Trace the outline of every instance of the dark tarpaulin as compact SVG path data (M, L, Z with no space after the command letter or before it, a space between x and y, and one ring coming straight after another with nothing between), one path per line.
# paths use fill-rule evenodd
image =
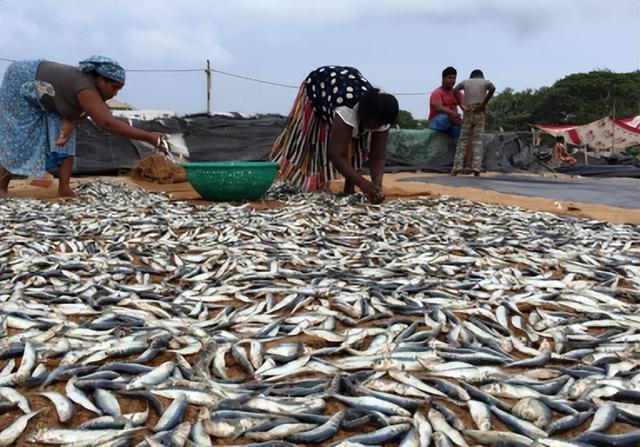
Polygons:
M455 187L468 187L486 190L492 190L504 193L537 197L543 197L557 200L587 203L600 204L630 209L640 209L640 180L629 178L589 178L563 179L507 174L509 175L501 175L471 176L450 176L412 177L405 179L406 181L432 183Z
M577 175L585 177L621 177L640 178L640 168L632 165L613 165L599 164L597 165L587 165L566 166L555 168L556 172L569 175Z
M562 166L552 166L550 162L551 148L531 148L524 139L514 132L503 132L501 133L486 133L482 135L484 152L483 159L483 169L492 172L512 173L523 172L556 172L584 176L615 177L631 177L640 178L640 168L632 157L617 157L609 159L588 156L586 165L584 154L579 152L572 155L578 160L574 167ZM455 154L455 147L450 137L445 134L427 129L419 130L392 130L389 139L388 155L386 172L396 172L422 170L427 172L446 173L451 171ZM450 143L443 142L442 139L448 139Z
M392 129L390 133L386 171L409 171L418 169L430 172L448 172L452 169L456 148L452 139L444 133L429 129L415 130ZM544 170L544 165L529 151L527 146L521 138L515 133L501 133L483 134L482 138L484 150L483 163L483 168L488 171L501 172L508 172Z
M278 115L260 115L248 118L235 114L211 116L204 114L174 118L167 118L148 121L131 120L132 125L143 130L174 134L181 133L189 150L191 161L229 161L240 160L245 161L266 160L273 143L284 127L285 117ZM77 156L74 174L83 175L112 174L132 169L138 160L152 154L153 150L145 143L106 133L97 128L90 120L79 125L77 137Z
M279 115L260 115L245 117L239 114L212 115L200 114L176 118L157 119L150 121L133 120L130 124L145 130L182 135L192 161L240 161L266 160L273 144L285 125L286 117ZM79 126L77 140L77 156L74 174L83 175L113 174L132 169L138 160L152 154L153 150L148 144L103 132L89 120ZM388 138L386 172L416 171L447 172L451 170L456 147L448 135L428 129L416 130L392 129ZM496 172L551 171L540 151L534 152L523 139L513 132L485 134L482 137L484 148L483 166L485 170ZM589 157L588 166L584 166L584 155L576 152L577 166L554 168L558 172L587 176L640 177L640 168L630 165L611 165L613 161Z
M147 156L151 153L151 149L138 148L132 144L128 138L104 132L99 129L91 122L85 122L77 127L77 139L76 158L73 173L83 175L116 174L124 170L130 169L135 165L136 161Z

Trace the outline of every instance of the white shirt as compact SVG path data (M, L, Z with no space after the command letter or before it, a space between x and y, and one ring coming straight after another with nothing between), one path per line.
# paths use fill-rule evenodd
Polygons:
M358 104L353 108L345 106L340 106L335 109L335 114L339 116L346 124L353 127L352 138L357 138L361 135L359 132L359 123L357 112ZM375 129L366 129L363 133L370 131L371 132L380 132L387 131L391 126L387 124Z

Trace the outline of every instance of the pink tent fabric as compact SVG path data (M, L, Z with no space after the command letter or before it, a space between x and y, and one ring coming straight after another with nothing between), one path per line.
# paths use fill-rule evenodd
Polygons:
M615 120L609 116L588 124L582 125L544 125L542 124L534 126L545 132L555 136L563 135L566 142L577 146L581 146L586 144L593 153L589 154L595 156L608 155L619 152L630 146L640 145L640 116L630 118Z
M621 121L627 125L636 129L640 130L640 115L637 116L632 118L626 118L619 120Z

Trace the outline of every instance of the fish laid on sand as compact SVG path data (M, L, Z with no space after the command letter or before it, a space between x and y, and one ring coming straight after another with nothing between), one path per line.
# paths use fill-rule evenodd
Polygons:
M0 413L0 446L26 442L56 445L221 445L392 445L638 446L640 439L640 228L482 204L442 197L391 201L376 207L362 202L361 196L339 197L326 194L302 194L285 184L274 185L268 196L283 203L260 211L248 205L171 202L162 194L150 193L115 182L95 181L78 187L79 199L65 204L23 199L0 199ZM126 403L141 400L146 410L129 413ZM74 416L78 409L93 416L80 425ZM47 425L41 418L45 406L50 407Z

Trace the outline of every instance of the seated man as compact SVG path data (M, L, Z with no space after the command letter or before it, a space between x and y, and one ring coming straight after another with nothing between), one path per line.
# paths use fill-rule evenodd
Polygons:
M458 106L463 102L459 91L454 91L457 73L456 69L452 67L446 67L442 73L442 84L432 92L430 97L429 128L435 130L449 133L454 140L458 139L461 129L461 117L458 110Z

